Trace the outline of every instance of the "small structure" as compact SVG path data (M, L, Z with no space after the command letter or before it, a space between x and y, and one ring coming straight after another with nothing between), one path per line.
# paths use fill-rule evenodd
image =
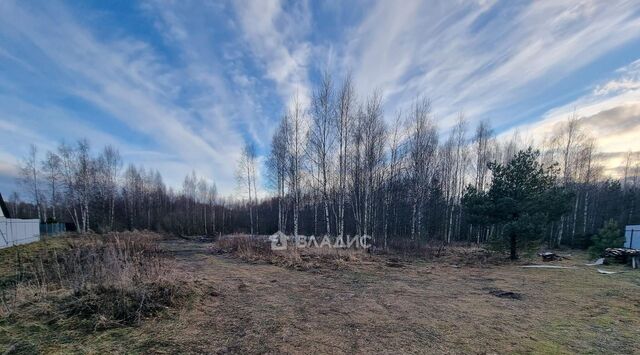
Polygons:
M622 248L606 248L604 254L605 258L612 258L620 262L626 263L629 260L631 260L632 268L637 269L640 265L640 249Z
M625 229L625 241L624 248L631 249L640 249L640 225L627 225Z
M16 245L25 244L37 241L40 239L40 223L39 219L18 219L10 218L9 210L8 210L0 193L0 248L4 248Z

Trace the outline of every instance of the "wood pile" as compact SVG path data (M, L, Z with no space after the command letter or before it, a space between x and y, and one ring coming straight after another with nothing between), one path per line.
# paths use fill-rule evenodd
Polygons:
M604 254L605 257L615 257L613 258L628 256L639 256L640 254L640 249L617 248L606 248Z
M632 260L632 267L637 268L640 261L640 249L616 248L607 248L604 252L604 258L611 258L617 261L625 264L628 260Z

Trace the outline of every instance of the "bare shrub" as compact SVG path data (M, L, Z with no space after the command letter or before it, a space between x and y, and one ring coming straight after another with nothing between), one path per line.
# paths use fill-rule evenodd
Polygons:
M136 325L145 317L151 316L164 309L181 305L190 297L184 284L163 280L165 281L146 282L130 287L121 287L102 285L77 291L62 300L60 310L68 317L76 316L90 321L94 329L103 329L121 325Z
M272 255L273 253L270 242L267 238L255 237L239 234L234 234L236 235L222 236L216 241L210 249L213 253L231 253L237 255L246 260L259 260Z
M389 249L387 254L398 255L408 259L413 258L419 258L439 262L443 262L464 265L497 264L504 262L504 258L499 254L477 246L446 244L442 242L438 243L427 243L405 239L398 239L389 242Z
M160 249L157 242L161 238L158 234L143 232L129 232L69 239L65 247L56 249L43 248L17 259L15 278L7 284L12 292L2 292L3 315L9 314L23 303L36 300L45 301L56 301L62 313L69 317L76 316L91 320L95 329L123 324L135 324L143 318L169 306L176 306L188 297L186 283L180 282L179 277L174 270L174 261Z
M246 261L255 262L264 262L292 269L301 270L307 270L325 267L336 269L337 268L342 268L365 259L372 258L364 250L346 249L340 249L324 247L315 247L299 248L291 247L284 250L275 251L271 249L271 242L266 238L256 237L252 237L244 235L232 235L220 237L209 250L214 253L227 253L232 254Z

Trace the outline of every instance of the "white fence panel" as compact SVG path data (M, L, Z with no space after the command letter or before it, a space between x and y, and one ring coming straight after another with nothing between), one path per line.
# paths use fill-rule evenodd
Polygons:
M0 218L0 248L4 248L16 245L25 244L37 241L40 239L40 233L39 229L40 221L37 219L12 219Z

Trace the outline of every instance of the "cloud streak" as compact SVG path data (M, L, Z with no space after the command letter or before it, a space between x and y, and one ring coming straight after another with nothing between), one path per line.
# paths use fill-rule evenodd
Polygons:
M306 2L291 4L285 9L285 5L279 0L267 0L265 1L241 1L235 2L235 10L239 24L242 30L242 37L246 40L253 55L265 72L265 77L274 82L283 101L290 107L295 96L299 97L301 102L304 106L309 105L310 95L308 75L308 61L312 45L304 40L305 36L309 31L310 25L310 15L308 6Z
M351 71L360 96L381 89L388 118L420 95L431 98L439 126L446 131L461 110L471 122L489 118L500 133L518 128L543 135L576 107L586 127L602 136L602 152L614 154L628 147L640 149L633 137L638 131L640 61L632 46L640 42L640 4L636 1L539 1L524 3L488 0L430 2L411 0L401 2L362 0L348 3L274 0L203 3L150 0L121 9L111 9L108 4L79 6L68 2L48 2L37 5L18 1L0 1L0 129L11 134L0 143L0 176L15 173L16 157L24 155L30 141L45 149L54 149L58 142L88 136L96 148L108 143L119 147L129 162L158 168L171 186L179 188L183 175L193 170L216 181L221 193L233 194L235 164L244 141L255 142L261 155L266 154L275 123L296 97L306 106L319 73L326 68L339 75Z
M365 89L380 87L387 96L391 107L405 105L419 94L433 98L434 107L444 126L450 125L458 112L463 111L471 118L486 117L503 108L527 102L529 97L549 88L614 49L640 36L639 4L633 1L608 3L586 1L554 2L538 1L523 5L511 2L484 1L480 2L428 2L410 1L402 6L382 1L377 3L354 33L345 54L347 66L355 68L355 79ZM491 117L493 122L505 128L522 123L527 117Z
M606 169L615 176L618 172L617 170L628 151L640 151L640 142L637 138L640 134L640 87L636 85L617 85L617 83L625 83L634 82L640 72L639 62L636 61L615 71L619 75L597 86L589 93L563 105L547 111L539 121L517 127L521 131L527 132L529 138L539 143L546 137L552 135L560 123L566 121L568 117L575 113L579 120L582 129L592 136L596 137L599 145L598 149ZM508 136L513 131L507 131L502 136Z
M63 6L52 6L34 11L27 11L14 3L6 2L2 5L2 21L7 26L11 26L15 36L26 42L41 54L43 58L52 69L46 69L62 79L59 83L60 95L67 95L80 99L102 111L112 119L119 120L129 129L152 140L156 149L178 157L185 172L195 169L200 175L211 176L215 166L216 178L225 190L233 187L233 168L227 161L238 155L242 138L237 132L229 127L226 117L200 119L207 116L211 107L191 105L185 107L178 102L182 83L191 80L216 80L215 76L197 72L190 67L169 67L149 44L125 36L109 42L98 38L89 30L79 25ZM201 132L217 132L211 137L204 137ZM195 101L197 96L189 99Z

